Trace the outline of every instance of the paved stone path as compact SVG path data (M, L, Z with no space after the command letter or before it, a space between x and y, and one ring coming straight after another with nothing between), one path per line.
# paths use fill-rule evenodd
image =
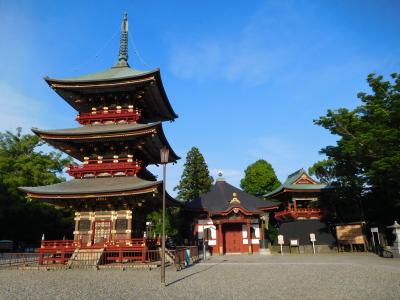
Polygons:
M276 255L268 256L250 255L214 257L185 270L177 272L172 268L167 269L167 287L161 287L159 268L151 271L143 270L60 270L56 271L20 270L0 270L0 299L247 299L400 299L400 260L379 258L373 255L333 254L331 255L302 255L284 256Z

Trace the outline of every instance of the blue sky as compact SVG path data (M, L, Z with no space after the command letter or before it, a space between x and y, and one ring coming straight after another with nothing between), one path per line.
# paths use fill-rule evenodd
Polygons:
M177 164L168 168L168 191L178 183L187 151L193 146L197 146L203 154L214 178L219 169L223 170L228 181L238 187L246 166L263 157L272 164L280 180L301 167L307 168L322 158L317 152L324 146L335 143L336 138L322 128L313 125L313 120L324 114L328 108L353 108L359 103L355 95L360 91L369 91L365 79L368 73L373 72L387 76L391 73L400 71L400 1L148 1L0 1L0 101L1 107L0 130L13 129L21 125L27 132L30 127L49 128L75 127L75 112L44 83L43 76L64 77L79 75L109 68L117 59L120 25L123 12L128 11L130 36L129 61L132 67L143 70L160 67L164 85L172 105L180 117L174 122L165 124L165 130L171 144L182 160Z

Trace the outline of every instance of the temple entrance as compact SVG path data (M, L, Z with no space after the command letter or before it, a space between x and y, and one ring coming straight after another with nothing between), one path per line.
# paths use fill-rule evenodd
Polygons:
M93 240L93 245L103 245L110 240L111 236L111 220L95 220L93 224L93 235L92 242Z
M243 242L242 233L242 224L238 223L233 223L235 224L225 224L223 225L224 237L224 249L225 253L241 253L242 249Z

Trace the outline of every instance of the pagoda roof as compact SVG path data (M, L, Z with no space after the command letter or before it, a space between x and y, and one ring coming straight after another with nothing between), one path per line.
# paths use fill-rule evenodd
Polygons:
M262 213L261 207L264 210L277 208L281 203L275 203L271 201L258 198L243 191L231 185L221 178L219 178L211 188L210 190L199 197L186 204L187 208L198 210L204 210L212 214L223 214L224 212L228 212L234 207L238 207L243 208L244 211L251 213Z
M132 78L141 77L159 72L159 68L154 69L149 71L142 71L132 68L128 66L119 67L115 66L105 70L74 77L60 78L55 78L45 77L45 80L50 83L88 83L95 82L114 81L128 79Z
M119 124L97 125L87 125L79 127L73 128L62 129L44 130L36 128L32 128L33 132L41 136L54 136L54 138L59 137L65 138L70 136L73 137L79 137L88 135L87 139L88 138L96 138L97 135L102 134L112 134L117 133L135 132L138 134L142 133L142 130L151 130L145 133L150 133L154 132L151 129L153 129L161 124L161 122L156 122L158 123L146 124L131 123L129 124Z
M28 193L28 197L46 200L67 199L82 199L104 197L130 196L151 193L162 193L162 181L152 181L144 180L136 176L122 176L120 177L104 177L77 179L72 180L50 185L33 187L20 187L19 189ZM179 204L179 201L175 200L171 196L167 195L167 201L171 204Z
M113 67L104 71L98 72L76 77L60 79L45 77L46 82L68 103L79 112L84 111L89 111L92 105L84 97L101 97L107 94L116 94L121 93L125 95L129 95L136 100L137 106L143 110L143 118L148 121L164 121L177 119L178 115L173 110L163 86L159 68L154 69L150 71L139 71L128 66L124 67ZM141 89L144 93L140 100L136 99L136 93Z
M77 195L88 194L113 193L131 191L154 187L162 183L162 181L150 181L144 180L136 176L123 176L119 177L110 177L75 179L55 184L35 187L22 187L19 189L34 195L41 194L49 196L49 198L60 195ZM94 194L93 197L97 197Z
M161 121L150 124L136 124L138 123L124 124L96 125L86 125L81 127L65 129L45 130L34 128L32 128L32 131L47 142L59 149L66 152L70 155L79 160L83 160L83 155L78 148L82 143L95 142L95 141L99 142L126 139L133 140L136 138L144 139L145 143L151 145L148 149L151 153L152 159L152 163L158 163L160 159L159 149L165 146L170 150L169 161L172 162L176 162L180 157L173 151L164 134ZM72 148L67 151L65 146L66 142Z
M271 198L276 196L287 191L296 191L300 192L305 191L305 192L310 191L318 191L325 190L333 188L325 184L319 183L312 178L307 173L304 169L300 169L295 172L289 175L285 181L281 186L263 196L267 198Z

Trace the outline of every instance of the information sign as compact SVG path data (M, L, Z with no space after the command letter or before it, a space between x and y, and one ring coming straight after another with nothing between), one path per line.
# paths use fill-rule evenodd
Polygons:
M315 234L314 233L310 233L310 240L311 242L315 242L316 240Z

